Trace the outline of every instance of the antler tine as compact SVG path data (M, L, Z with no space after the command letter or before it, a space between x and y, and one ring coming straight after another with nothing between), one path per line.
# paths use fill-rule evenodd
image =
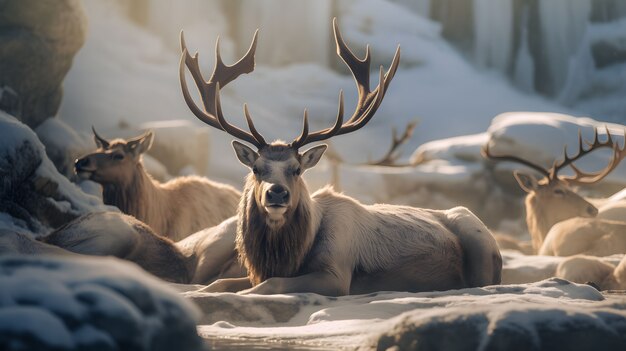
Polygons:
M252 42L246 54L234 64L229 66L223 63L219 47L219 36L216 42L215 55L215 66L209 81L205 81L200 70L197 52L192 58L187 49L182 30L180 39L182 52L179 67L179 78L184 99L193 114L200 120L213 127L224 131L238 138L251 143L259 148L267 144L255 127L245 106L244 111L250 132L245 131L227 122L222 113L219 94L221 88L242 74L252 72L255 66L254 57L256 49L258 34L258 29L254 35ZM185 65L191 74L199 91L204 110L200 109L193 100L188 90L185 74Z
M332 128L328 128L322 131L318 132L321 136L320 137L324 139L329 138L333 135L342 127L343 123L344 107L343 90L340 90L339 95L338 111L335 123ZM304 114L303 130L301 134L290 145L295 148L298 148L306 144L309 137L309 133L308 114L306 108Z
M327 128L313 133L309 133L305 138L301 134L291 145L301 146L308 143L324 140L336 135L340 135L355 131L366 125L373 116L382 102L386 91L398 68L400 56L400 47L396 51L391 65L386 74L382 66L380 67L379 82L378 86L372 91L370 88L369 78L370 72L370 50L368 45L364 59L357 58L344 41L338 26L337 19L333 18L333 28L338 56L343 60L350 70L354 78L358 93L358 98L354 113L345 123L337 124L331 128Z
M603 142L599 141L598 130L594 127L594 139L593 143L587 143L590 147L587 151L580 147L581 152L571 158L566 153L562 162L553 166L553 177L557 177L557 171L567 166L571 167L575 174L573 177L561 176L558 178L571 184L586 185L596 183L603 179L615 169L626 155L626 130L624 133L624 140L625 144L622 148L613 139L607 126L604 127L607 133L607 140ZM576 167L573 162L579 159L583 156L600 147L609 147L612 149L613 153L611 160L607 166L601 171L594 173L585 172Z
M392 141L390 149L387 152L379 161L369 162L368 164L372 165L387 166L394 166L396 160L400 157L399 147L406 143L412 136L416 127L417 123L416 121L412 121L407 124L403 133L399 138L398 133L395 127L392 130Z
M247 104L244 103L244 113L248 127L254 137L257 141L263 145L267 144L264 138L257 130L254 125L248 109Z
M551 173L547 169L529 161L516 156L510 155L494 155L490 153L489 147L489 143L485 144L481 150L483 157L496 161L508 161L518 163L526 166L533 169L541 174L545 177L549 179Z

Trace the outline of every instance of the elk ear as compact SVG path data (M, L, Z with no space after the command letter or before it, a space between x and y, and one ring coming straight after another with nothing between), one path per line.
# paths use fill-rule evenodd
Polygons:
M101 148L106 149L109 147L110 143L110 142L103 138L95 131L95 127L92 126L92 131L94 135L94 140L98 148Z
M152 131L148 131L143 135L137 138L128 141L127 146L128 150L137 156L146 152L151 148L154 139L154 135Z
M258 159L259 155L258 153L248 146L240 142L233 140L232 145L235 151L237 157L241 163L250 168L253 168L255 161Z
M322 144L311 148L305 151L301 156L301 161L300 161L302 169L305 170L314 167L319 161L326 150L328 146L326 144Z
M534 176L533 176L529 174L517 171L514 171L514 176L521 188L527 192L535 191L538 187L538 183Z

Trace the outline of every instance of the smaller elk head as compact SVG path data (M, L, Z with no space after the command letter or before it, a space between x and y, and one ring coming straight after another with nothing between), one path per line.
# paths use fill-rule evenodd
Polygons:
M138 137L126 140L122 139L117 139L110 141L103 138L92 128L95 142L98 148L95 152L86 155L80 158L75 161L75 170L78 176L84 179L89 179L102 184L128 184L134 175L137 167L140 163L140 156L151 148L153 137L153 133L149 131Z
M231 124L224 118L220 104L219 89L244 73L252 72L254 68L254 56L257 40L256 32L249 50L245 56L232 66L225 65L220 58L219 47L219 39L216 48L216 62L214 72L207 83L199 70L197 53L193 57L188 53L184 39L181 34L182 53L179 73L183 96L190 109L198 119L215 128L226 132L239 139L255 146L256 150L238 141L233 141L233 146L239 160L252 171L243 193L247 194L248 189L253 188L255 206L263 213L267 225L274 229L286 223L302 204L302 199L308 199L309 195L301 176L304 171L316 165L327 148L324 144L313 147L303 152L298 151L304 145L325 140L337 135L349 133L359 129L369 122L380 105L399 64L399 47L386 74L380 66L379 85L374 89L370 90L370 61L369 46L363 60L356 57L343 41L335 18L333 25L337 53L350 69L357 85L358 99L354 114L344 123L343 93L339 92L339 107L334 126L315 132L309 132L308 115L305 109L302 134L290 143L276 141L268 144L255 127L245 104L244 113L249 131L245 131ZM191 74L198 88L203 104L204 110L197 106L188 91L185 75L185 65Z
M607 141L599 141L598 129L594 129L594 139L592 143L583 141L580 130L578 137L579 146L576 154L570 157L565 146L562 161L555 161L552 167L548 169L516 156L508 155L491 155L488 143L482 150L483 155L491 160L515 162L530 167L544 176L538 180L534 175L519 171L514 171L514 176L522 189L528 193L526 200L527 222L533 241L533 246L538 249L550 229L554 224L573 217L595 217L598 213L597 208L584 198L572 190L572 186L593 184L600 181L616 168L626 153L613 139L607 127ZM575 162L589 153L600 148L612 148L613 156L607 167L596 173L590 173L584 172L575 166ZM558 172L569 166L576 173L572 176L558 175Z

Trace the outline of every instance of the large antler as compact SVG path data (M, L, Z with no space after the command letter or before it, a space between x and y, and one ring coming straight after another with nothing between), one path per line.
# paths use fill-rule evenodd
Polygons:
M257 29L247 53L237 62L230 66L224 64L221 58L219 47L219 37L216 43L215 56L215 66L210 79L205 81L200 70L197 53L192 57L188 52L182 30L181 34L181 48L182 52L180 61L179 74L183 96L185 101L192 112L198 119L215 128L225 131L235 137L251 143L259 148L267 144L264 139L254 126L246 105L244 105L244 112L250 132L245 131L231 124L225 120L221 108L219 95L220 89L244 73L249 73L253 71L255 66L254 57L257 43L258 33ZM191 74L199 91L204 110L200 109L195 103L189 93L185 76L185 65Z
M589 142L583 141L581 132L579 129L578 138L578 151L574 156L570 157L567 152L567 146L564 147L563 158L561 161L555 161L552 167L549 169L544 168L529 161L512 155L491 155L488 144L483 147L482 152L483 156L496 161L509 161L522 164L534 169L543 175L550 182L558 179L566 182L570 184L592 184L600 181L616 168L620 162L626 155L626 145L621 147L614 140L606 126L607 139L604 142L599 140L598 128L594 128L594 133L593 142ZM576 161L593 151L600 148L610 148L614 151L612 158L608 165L602 170L596 173L589 173L582 171L574 165ZM574 170L575 175L571 177L563 176L559 176L558 172L569 166ZM626 144L626 131L625 130L624 139ZM585 143L589 148L585 150Z
M399 136L396 128L394 127L392 130L392 142L390 148L384 156L377 161L372 161L368 162L368 165L385 166L406 166L396 164L397 159L401 156L398 148L407 142L412 136L416 127L417 123L416 121L412 121L407 124L403 133Z
M564 147L564 151L563 160L559 162L555 162L550 170L550 179L554 179L558 177L558 172L562 169L568 166L572 168L575 173L573 177L561 176L558 178L572 184L592 184L601 180L616 168L620 162L626 155L626 132L625 130L624 139L625 145L620 148L619 144L614 141L610 133L609 129L605 126L607 137L606 141L600 142L597 128L594 128L594 133L593 142L583 142L580 129L578 135L579 146L578 151L573 157L569 157L567 151L567 146ZM574 162L594 150L603 147L607 147L613 149L613 156L609 164L602 170L596 173L588 173L582 171L574 165ZM584 148L584 144L590 147L586 151Z
M337 53L349 68L355 80L358 91L358 101L353 115L344 123L343 120L343 92L339 93L339 106L336 121L333 127L324 129L313 133L309 133L308 118L306 110L304 115L303 130L300 136L295 139L290 145L297 149L306 144L327 139L333 136L349 133L359 129L369 122L377 110L381 103L388 87L398 67L400 56L400 48L398 47L396 51L389 70L385 74L381 65L380 69L379 78L379 84L374 90L370 90L369 78L370 72L370 49L367 45L365 58L361 60L354 55L344 41L339 30L336 18L333 18L333 24L334 36L336 41Z

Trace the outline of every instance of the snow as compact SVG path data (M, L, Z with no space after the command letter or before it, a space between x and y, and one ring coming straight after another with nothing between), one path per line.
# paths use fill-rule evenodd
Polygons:
M411 335L412 326L419 325L437 336L460 323L478 329L472 339L452 338L449 349L461 349L461 344L472 342L477 338L479 343L492 343L500 331L521 328L526 331L538 333L536 341L539 345L550 341L545 332L559 333L564 337L590 324L603 335L610 336L622 331L625 324L624 297L608 297L589 286L570 283L559 279L549 279L533 283L496 286L441 292L419 293L381 292L372 294L332 298L311 294L274 295L266 296L204 293L200 290L183 292L183 295L197 303L204 312L202 324L198 329L200 334L216 345L239 345L246 348L262 344L271 347L303 347L345 348L358 346L365 349L375 348L386 340L384 334L390 334L397 340ZM427 342L428 335L419 335L416 340ZM441 346L445 339L437 338L437 344Z
M167 350L167 345L177 342L180 349L195 350L202 348L195 332L195 324L199 317L198 310L188 301L182 298L173 290L132 264L111 258L73 257L69 258L38 256L5 256L0 257L0 346L4 350L16 350L21 348L45 350L58 349L62 350L89 349L101 344L114 347L105 349Z

